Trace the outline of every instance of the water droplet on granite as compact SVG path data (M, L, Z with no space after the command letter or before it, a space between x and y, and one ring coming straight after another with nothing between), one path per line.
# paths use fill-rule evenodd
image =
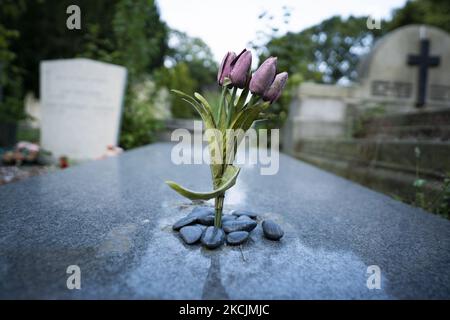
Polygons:
M243 216L247 216L252 219L256 219L257 218L257 214L249 211L243 210L235 210L231 213L234 215L238 217Z
M203 231L200 227L196 226L186 226L180 229L180 233L181 237L186 244L192 244L196 242L201 238Z
M248 219L249 220L246 219L242 220L237 220L227 221L222 224L223 230L227 233L229 233L237 231L245 231L249 232L253 230L257 225L255 221Z
M213 227L215 226L209 226L205 231L202 236L201 241L203 245L210 249L214 249L220 246L224 243L225 238L225 234L223 230L219 228Z
M271 240L278 240L282 238L284 234L284 232L280 226L273 221L271 220L266 220L262 222L263 234L264 232L265 237Z
M231 245L238 245L243 243L247 240L249 236L249 232L245 231L235 231L237 232L232 232L227 235L227 243Z
M197 220L197 217L193 216L188 216L183 218L182 218L179 220L172 226L173 230L177 230L176 231L182 228L183 227L193 223Z

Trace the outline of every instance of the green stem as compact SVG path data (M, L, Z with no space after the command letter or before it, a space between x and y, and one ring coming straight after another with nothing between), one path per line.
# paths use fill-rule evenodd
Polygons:
M219 106L217 119L217 123L221 122L220 121L223 108L223 106L225 98L227 88L228 87L224 86L222 87L222 91Z
M224 195L220 196L215 198L215 213L214 226L218 228L221 228L222 222L222 213L223 209Z
M234 87L232 93L231 99L230 102L231 102L230 105L228 112L227 121L227 128L229 127L231 120L235 107L235 101L237 89L237 87Z

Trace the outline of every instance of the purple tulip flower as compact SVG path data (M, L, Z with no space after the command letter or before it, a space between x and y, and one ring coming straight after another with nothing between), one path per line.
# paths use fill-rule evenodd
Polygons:
M288 74L287 72L284 72L277 74L273 82L263 95L263 100L265 101L269 101L272 103L276 101L279 98L286 83L288 78Z
M230 78L233 85L241 89L245 87L249 74L249 70L251 66L252 61L252 57L251 52L245 49L231 62L231 68Z
M226 78L230 78L230 74L232 69L231 63L235 60L236 56L237 55L233 52L228 52L223 59L217 76L217 80L219 84L219 85L223 85L224 79Z
M253 75L249 87L251 92L258 95L263 96L265 92L270 86L275 79L276 71L277 57L270 57L262 63L260 67L256 71Z

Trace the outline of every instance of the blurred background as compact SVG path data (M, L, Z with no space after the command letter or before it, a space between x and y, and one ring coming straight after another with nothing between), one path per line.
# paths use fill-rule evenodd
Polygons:
M104 152L95 158L102 158L158 141L168 141L171 130L181 127L191 128L191 123L198 115L182 101L169 93L170 88L190 93L199 91L213 104L220 98L216 78L218 66L226 51L240 52L244 47L253 50L254 68L269 55L278 56L278 70L290 72L287 88L280 99L271 107L269 120L257 124L258 128L280 128L282 132L281 148L283 152L360 183L400 200L449 218L450 208L450 156L449 145L450 121L449 37L450 27L450 2L445 0L319 1L274 1L88 0L82 1L68 0L0 0L0 150L2 161L0 168L0 185L77 164L77 159L68 154L52 154L41 141L46 104L42 100L42 61L84 58L125 67L127 73L117 142L105 143ZM76 4L81 10L81 28L69 29L67 7ZM428 77L421 74L424 69Z

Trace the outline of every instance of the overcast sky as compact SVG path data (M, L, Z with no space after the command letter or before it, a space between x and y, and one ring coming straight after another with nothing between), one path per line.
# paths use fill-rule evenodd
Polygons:
M264 29L267 22L258 19L258 15L264 11L275 17L271 25L280 28L280 34L289 31L299 31L336 14L346 17L350 15L370 15L374 17L390 17L392 9L402 7L407 0L221 0L157 0L162 18L170 27L187 33L191 36L200 37L210 46L217 61L221 60L223 55L228 51L239 51L247 45L249 41L255 39L258 31ZM282 24L282 6L290 7L292 15L288 25Z

